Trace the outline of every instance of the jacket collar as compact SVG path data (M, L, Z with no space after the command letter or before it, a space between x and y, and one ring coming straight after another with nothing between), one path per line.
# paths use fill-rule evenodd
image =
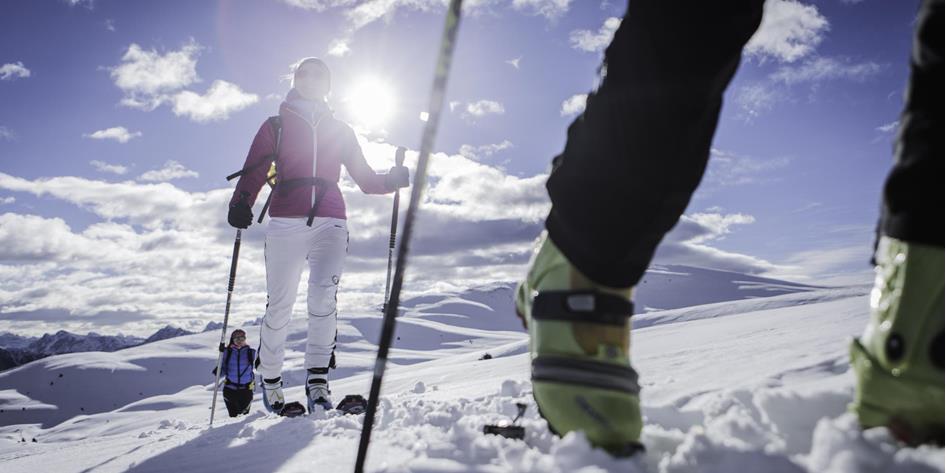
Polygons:
M303 97L295 89L291 89L280 106L280 115L289 112L305 120L310 126L314 126L326 116L332 116L333 112L324 100L310 100Z

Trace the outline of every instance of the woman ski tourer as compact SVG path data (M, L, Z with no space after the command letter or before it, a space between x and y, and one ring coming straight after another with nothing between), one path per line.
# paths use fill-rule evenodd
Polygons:
M281 375L287 332L301 274L307 263L309 267L307 307L308 329L304 365L307 371L306 388L307 404L310 412L317 406L332 408L328 379L329 370L335 367L336 295L348 247L348 234L345 202L338 186L342 165L365 194L385 194L410 185L407 167L395 165L387 174L377 173L368 165L351 127L334 116L325 99L331 90L331 72L322 60L310 57L303 59L293 66L291 87L276 116L265 121L254 138L230 202L228 221L234 228L247 228L253 221L252 207L262 186L271 176L271 164L275 163L275 186L272 191L265 237L265 258L268 304L261 326L258 366L262 380L264 406L270 411L280 413L287 404L283 395Z

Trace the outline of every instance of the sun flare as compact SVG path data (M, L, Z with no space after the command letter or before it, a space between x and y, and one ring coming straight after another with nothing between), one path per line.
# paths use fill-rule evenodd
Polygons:
M393 91L389 84L375 77L366 77L357 81L347 96L346 104L351 115L358 124L369 129L378 129L385 125L393 113L395 106L395 100Z

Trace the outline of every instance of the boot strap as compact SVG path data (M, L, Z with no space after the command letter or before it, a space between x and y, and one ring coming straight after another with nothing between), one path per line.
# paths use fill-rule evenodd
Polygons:
M538 320L555 320L619 326L624 326L633 313L633 304L626 299L615 295L590 290L586 291L542 291L533 299L532 318Z
M532 382L542 381L593 387L623 392L634 395L639 394L641 388L638 383L638 375L632 367L560 356L546 355L536 357L532 362Z

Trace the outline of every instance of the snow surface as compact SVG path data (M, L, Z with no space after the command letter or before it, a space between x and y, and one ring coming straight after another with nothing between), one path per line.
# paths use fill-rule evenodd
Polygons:
M384 386L367 467L371 472L776 472L944 472L944 451L934 447L908 448L897 445L883 428L861 431L847 409L854 385L847 361L847 342L862 331L868 318L866 288L820 288L746 280L745 292L732 291L732 300L704 299L701 305L635 315L631 357L641 376L646 454L619 460L591 447L581 433L557 437L548 432L531 399L526 335L512 312L510 285L497 285L457 294L423 297L406 301ZM217 333L205 332L109 353L77 353L46 358L0 374L0 461L4 472L157 472L172 471L323 472L352 471L362 418L329 412L302 418L281 418L265 413L258 396L248 417L228 419L221 403L213 429L207 428ZM332 375L333 397L367 392L380 326L379 314L344 315L339 322L338 368ZM300 318L291 325L285 374L288 398L302 400L305 321ZM481 434L484 423L507 422L516 414L516 402L527 402L525 442ZM252 343L257 339L258 327L245 326ZM759 290L780 295L760 298Z

